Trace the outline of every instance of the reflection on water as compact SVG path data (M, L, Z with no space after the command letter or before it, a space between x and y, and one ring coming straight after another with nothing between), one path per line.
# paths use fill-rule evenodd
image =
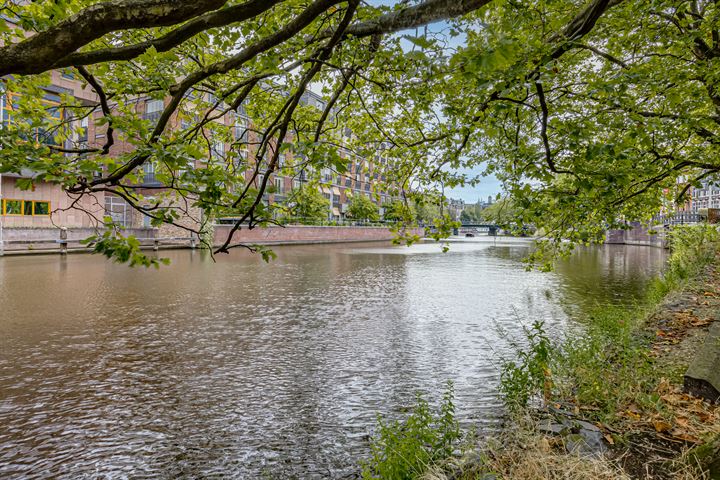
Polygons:
M213 262L200 252L171 251L172 266L156 271L125 268L93 256L3 258L0 262L0 478L95 478L99 476L140 478L211 477L336 478L353 474L357 459L364 454L377 411L396 415L420 389L437 399L447 380L454 380L463 423L488 427L498 418L497 382L501 357L509 353L497 330L518 334L522 325L544 318L551 331L560 332L569 321L562 304L586 305L590 302L628 302L641 293L648 278L662 267L663 251L639 247L605 247L583 251L551 273L527 272L520 261L527 250L524 244L497 245L481 240L454 244L449 254L441 254L437 245L417 245L410 248L381 245L282 247L277 260L269 265L242 251Z

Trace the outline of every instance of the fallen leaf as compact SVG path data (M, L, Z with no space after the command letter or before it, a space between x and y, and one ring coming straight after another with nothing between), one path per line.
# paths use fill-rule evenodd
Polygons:
M544 436L539 442L538 446L541 451L547 453L551 451L551 447L549 441Z
M685 417L676 417L675 419L675 423L681 427L688 427L689 423L689 419Z
M608 444L613 445L615 444L613 437L609 434L604 434L604 437Z
M662 378L659 383L659 384L657 388L657 392L661 394L670 393L672 390L672 386L669 381L665 378Z
M639 414L628 410L628 411L625 412L625 415L630 418L635 419L637 420L641 418Z
M714 423L715 421L715 417L714 415L703 412L697 412L696 414L699 420L700 421L704 423Z
M664 421L660 420L656 420L652 422L655 429L658 433L663 433L668 431L672 429L672 425Z
M693 443L700 443L700 440L696 437L682 430L674 429L670 433L674 438L688 442Z
M675 394L669 394L665 395L662 395L661 398L663 401L672 405L676 405L681 404L683 400L681 395Z

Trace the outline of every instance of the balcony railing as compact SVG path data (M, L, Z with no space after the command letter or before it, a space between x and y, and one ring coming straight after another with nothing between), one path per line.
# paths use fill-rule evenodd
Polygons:
M162 114L161 110L160 111L154 112L146 113L142 114L142 119L152 121L150 122L155 122L159 119Z
M669 215L660 215L653 217L653 223L656 224L670 225L687 224L694 224L701 223L706 220L705 216L698 213L688 212L679 212Z

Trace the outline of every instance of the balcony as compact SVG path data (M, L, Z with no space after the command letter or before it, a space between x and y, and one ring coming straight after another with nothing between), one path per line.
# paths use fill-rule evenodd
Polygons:
M144 120L148 120L154 123L158 121L162 114L162 111L158 111L156 112L145 113L140 117Z

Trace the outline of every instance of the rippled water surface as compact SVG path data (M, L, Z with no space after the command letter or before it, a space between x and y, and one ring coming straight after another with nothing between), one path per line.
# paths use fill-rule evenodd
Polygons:
M115 265L95 256L40 256L0 258L0 478L340 478L355 475L357 460L366 453L376 413L397 415L420 389L437 400L447 380L455 381L460 418L467 425L489 426L498 418L499 404L496 392L501 358L510 354L504 335L519 336L522 326L540 318L557 334L593 303L626 303L641 294L649 277L661 269L665 253L654 248L609 246L583 251L551 273L527 272L521 262L528 249L522 242L495 245L491 239L455 243L445 255L432 243L400 248L379 244L291 247L277 247L278 260L267 266L256 257L239 251L214 263L201 252L178 251L162 254L172 259L172 266L150 271Z

